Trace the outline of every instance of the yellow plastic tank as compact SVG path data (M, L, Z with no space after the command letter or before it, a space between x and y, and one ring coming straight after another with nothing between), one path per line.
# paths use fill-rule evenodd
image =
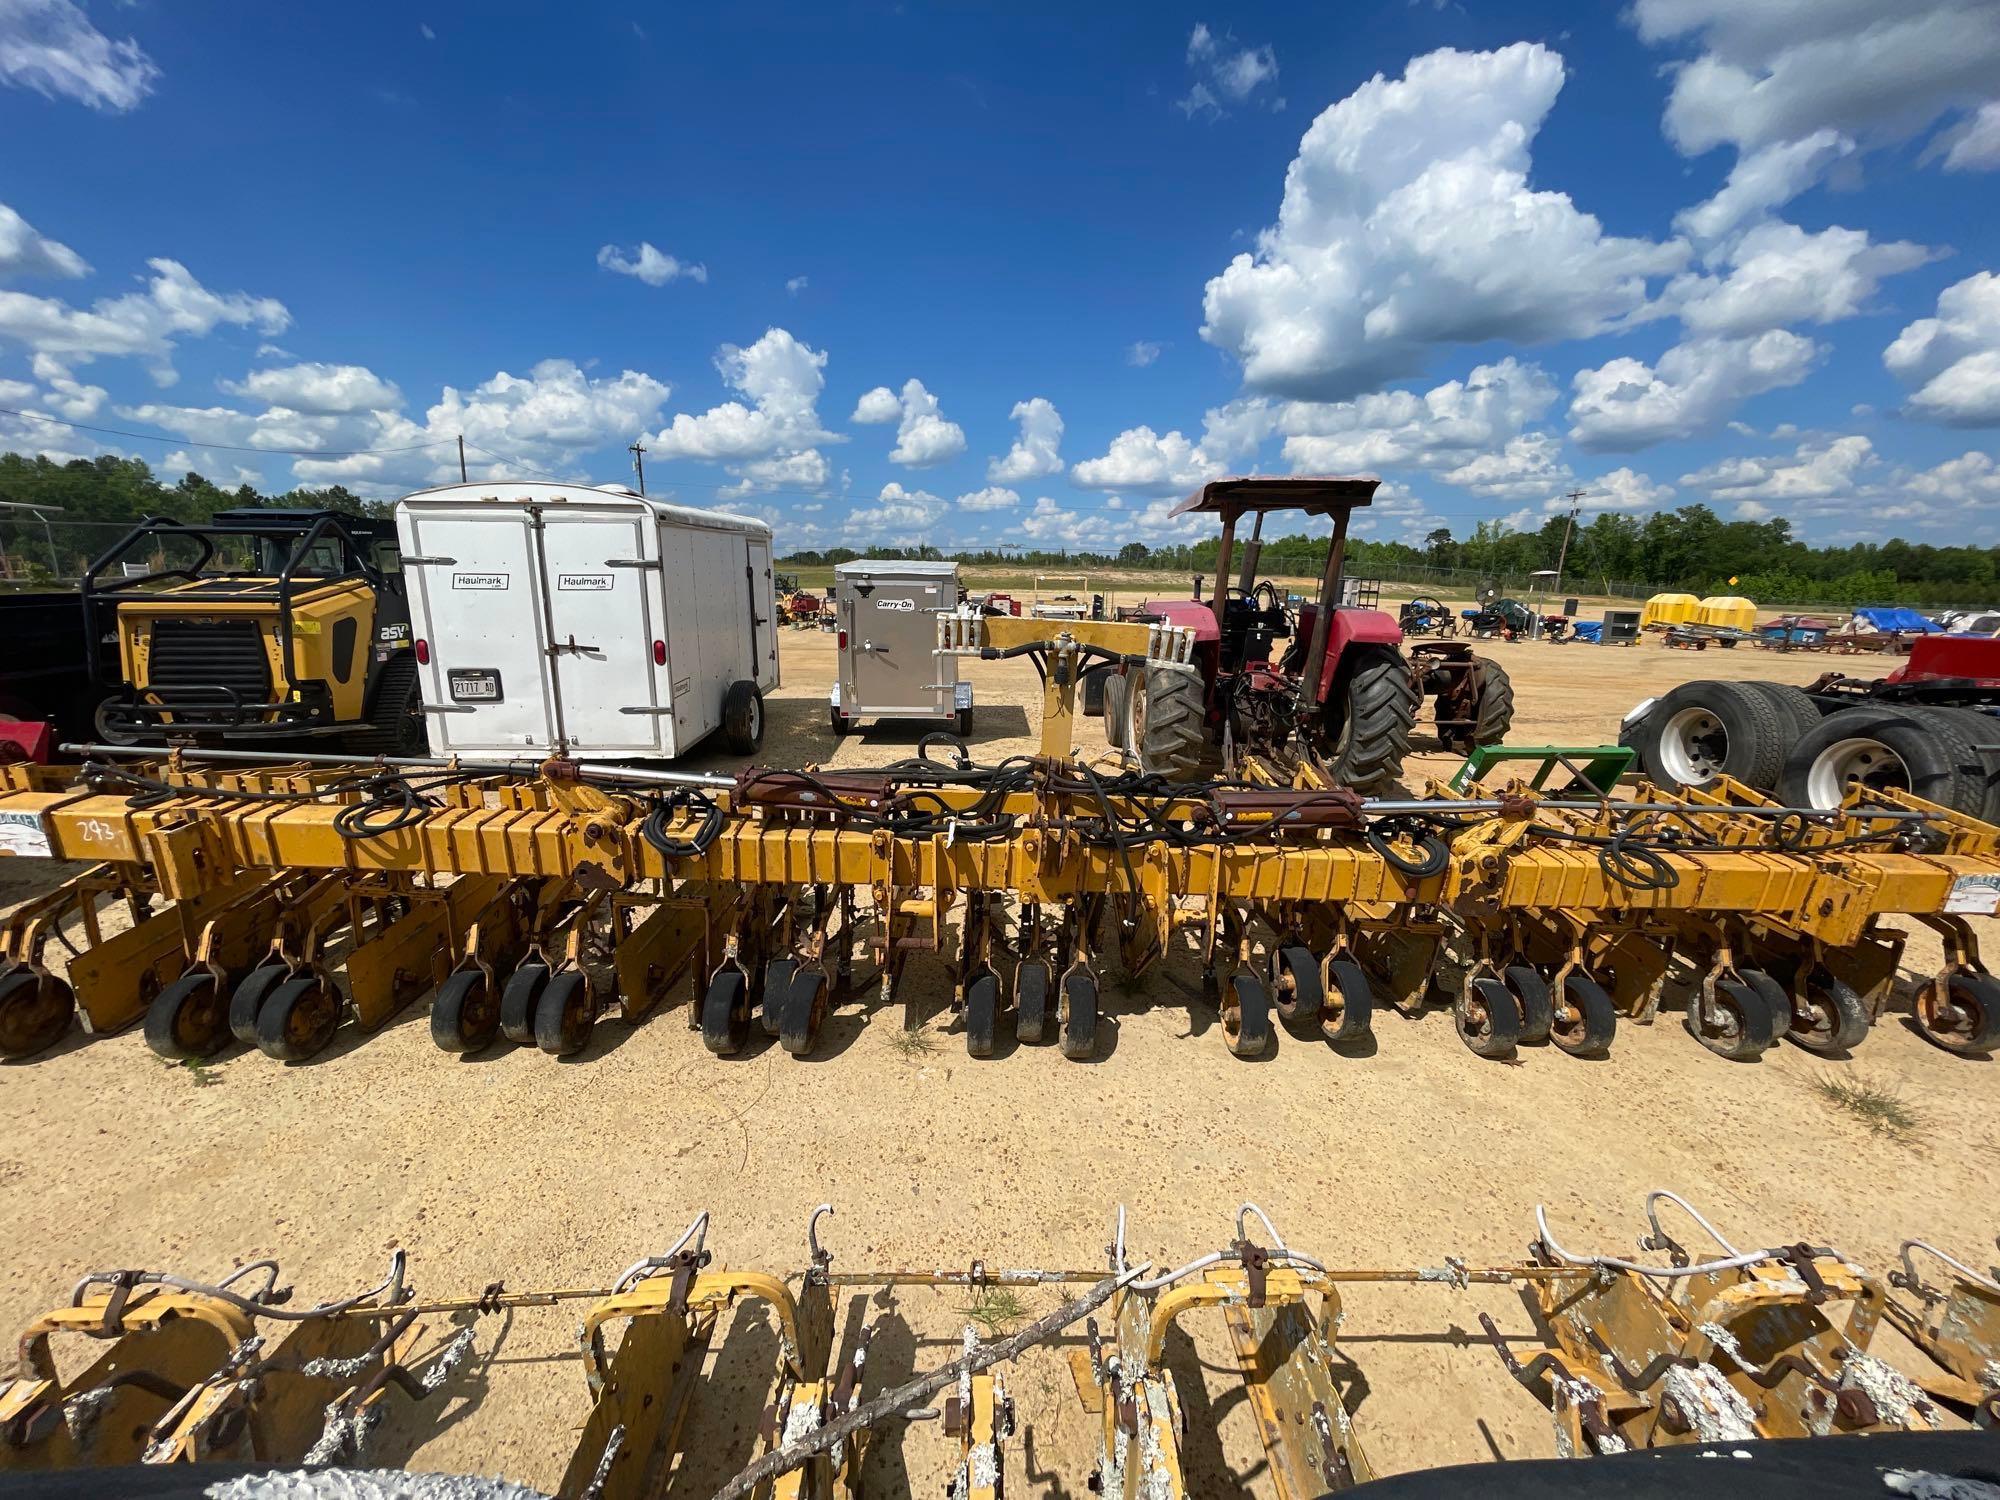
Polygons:
M1642 609L1641 628L1676 625L1689 622L1700 604L1694 595L1683 593L1660 593L1649 598Z
M1735 596L1716 596L1701 600L1693 616L1694 623L1716 627L1732 627L1746 631L1753 630L1756 624L1756 605L1748 599Z

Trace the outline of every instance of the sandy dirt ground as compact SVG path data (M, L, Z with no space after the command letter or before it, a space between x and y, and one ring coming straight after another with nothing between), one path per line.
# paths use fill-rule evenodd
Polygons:
M731 1266L797 1269L812 1206L838 1205L822 1233L840 1268L949 1265L1102 1267L1116 1204L1128 1207L1132 1255L1171 1264L1228 1241L1237 1204L1256 1200L1291 1242L1338 1265L1410 1267L1519 1258L1541 1202L1570 1245L1630 1253L1648 1188L1678 1188L1744 1242L1827 1242L1885 1272L1901 1239L1918 1234L1979 1261L2000 1221L1992 1145L2000 1064L1945 1055L1889 1017L1849 1062L1827 1063L1784 1045L1746 1066L1712 1057L1683 1032L1675 998L1652 1028L1625 1027L1608 1059L1584 1063L1544 1046L1503 1065L1473 1058L1441 1009L1412 1020L1378 1010L1375 1045L1356 1057L1286 1034L1260 1063L1229 1057L1187 952L1132 985L1109 979L1098 1059L1079 1065L1042 1046L971 1062L952 1026L943 966L918 962L906 984L931 1010L914 1042L894 1011L842 1010L811 1059L794 1059L758 1037L741 1057L713 1059L688 1028L685 1001L636 1027L606 1020L583 1056L563 1062L503 1045L466 1059L433 1048L421 1003L371 1037L347 1030L327 1056L292 1067L235 1048L200 1075L155 1059L137 1034L71 1039L50 1056L0 1070L0 1328L14 1328L59 1301L84 1268L147 1266L208 1273L274 1254L309 1301L371 1285L400 1246L424 1294L603 1284L707 1209L710 1249ZM1552 1454L1551 1420L1477 1336L1482 1309L1525 1348L1534 1326L1515 1292L1356 1287L1340 1330L1360 1442L1380 1470ZM476 1356L431 1408L387 1423L370 1457L555 1487L588 1406L570 1307L479 1319ZM1806 680L1829 663L1752 651L1672 652L1650 641L1634 650L1519 643L1492 646L1519 688L1518 742L1606 743L1629 705L1693 675ZM1190 1416L1191 1494L1272 1494L1218 1315L1195 1316L1168 1349ZM690 1422L690 1459L673 1492L703 1495L752 1456L776 1351L771 1322L752 1308L729 1321ZM1021 1431L1007 1462L1013 1493L1084 1496L1098 1420L1079 1407L1065 1353L1074 1339L1008 1371ZM836 743L826 726L832 638L791 633L762 760L863 766L909 755L921 728L883 725ZM967 1294L923 1292L842 1299L841 1326L881 1319L868 1368L871 1389L950 1358L967 1318ZM974 664L977 754L992 757L1032 746L1036 679L1025 664ZM883 1431L866 1471L876 1493L937 1492L956 1446L934 1422ZM1898 1092L1922 1120L1907 1140L1873 1134L1814 1089L1826 1075L1869 1080ZM42 889L55 867L0 860L0 902ZM1024 1293L1017 1308L980 1307L1007 1328L1056 1305L1051 1293ZM1453 757L1419 754L1409 779L1452 769ZM1922 1358L1885 1332L1878 1345L1912 1371ZM1912 966L1936 962L1935 945L1912 943Z

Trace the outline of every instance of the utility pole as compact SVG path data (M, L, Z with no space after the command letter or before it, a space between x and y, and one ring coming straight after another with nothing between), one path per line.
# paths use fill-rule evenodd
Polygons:
M1574 490L1563 497L1570 501L1570 509L1566 524L1564 539L1560 550L1556 575L1554 592L1560 595L1567 553L1582 498L1588 493L1581 490Z
M457 438L458 450L458 455L461 472L461 482L465 484L468 480L464 441L462 433Z
M638 489L641 496L645 496L645 485L643 465L643 456L646 451L641 442L636 441L628 449L634 456L634 466L638 481Z

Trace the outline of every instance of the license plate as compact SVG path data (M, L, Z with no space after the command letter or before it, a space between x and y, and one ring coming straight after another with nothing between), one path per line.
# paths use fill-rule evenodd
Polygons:
M501 699L501 680L497 670L483 669L457 669L448 672L449 692L455 702L493 702Z

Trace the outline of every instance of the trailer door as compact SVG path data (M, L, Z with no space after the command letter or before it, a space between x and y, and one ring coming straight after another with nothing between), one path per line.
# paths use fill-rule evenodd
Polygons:
M779 686L778 624L769 539L749 536L746 540L746 578L753 647L755 657L753 675L761 688L767 692Z
M845 591L852 598L853 630L859 639L854 668L856 700L851 712L890 716L935 716L942 712L938 688L937 647L937 613L942 607L943 584L936 578L899 578L890 575Z
M652 599L659 571L653 512L640 506L599 507L587 503L550 506L542 510L541 546L551 673L558 699L559 727L569 747L584 753L620 752L655 753L659 749L663 715L672 710L658 698L653 641L664 638Z
M417 503L400 507L399 522L415 637L424 642L429 661L420 671L430 741L434 752L505 747L545 751L553 747L554 706L546 684L546 655L534 534L526 508L494 504L432 505Z

